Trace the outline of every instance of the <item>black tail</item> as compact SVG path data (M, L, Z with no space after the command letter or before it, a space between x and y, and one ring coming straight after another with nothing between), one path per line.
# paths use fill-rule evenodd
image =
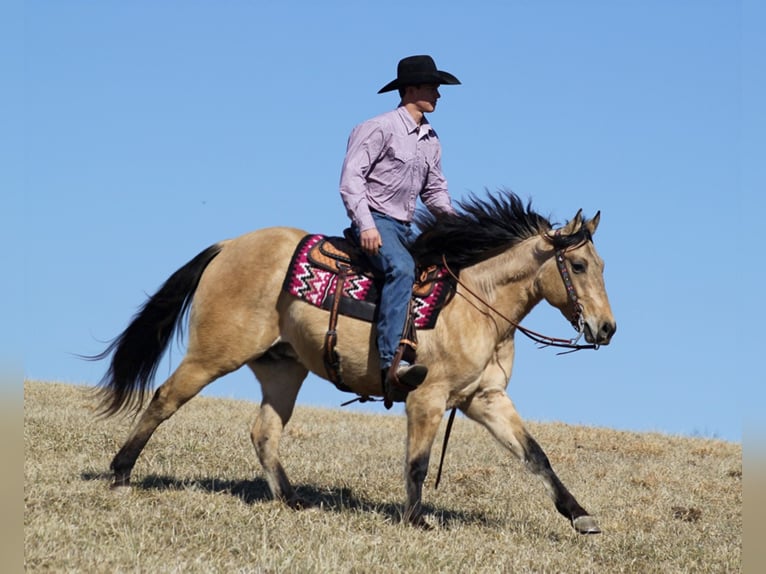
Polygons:
M223 244L219 243L207 248L174 273L144 305L133 318L129 326L100 354L88 359L101 360L113 353L109 369L99 383L100 405L100 415L110 416L123 411L140 410L147 392L151 391L152 381L161 358L164 353L173 334L180 327L182 319L188 309L203 272L208 265L222 250Z

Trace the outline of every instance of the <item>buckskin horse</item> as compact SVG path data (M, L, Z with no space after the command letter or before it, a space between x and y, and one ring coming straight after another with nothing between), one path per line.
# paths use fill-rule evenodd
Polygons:
M616 328L603 280L603 263L592 241L601 213L588 220L580 213L559 229L509 191L481 198L474 195L458 203L457 213L435 217L423 212L416 219L421 232L412 249L419 264L443 264L457 280L453 298L441 311L432 329L418 332L417 360L430 369L422 384L406 396L407 437L405 467L406 493L403 520L417 526L428 527L422 506L422 490L437 429L447 409L458 409L485 428L543 481L557 509L580 534L600 533L597 522L576 500L555 474L545 453L526 429L506 391L514 358L514 336L525 316L543 299L556 308L583 334L590 347L609 344ZM96 358L112 360L99 386L102 414L107 416L126 411L139 413L152 387L152 378L174 332L182 327L188 310L188 351L170 377L158 388L111 464L113 488L128 487L135 462L157 427L212 381L247 364L262 387L262 402L250 436L272 495L299 509L302 505L280 461L278 450L282 431L292 415L298 392L309 372L330 380L323 356L328 326L328 312L286 292L283 285L293 254L306 231L274 226L211 245L175 272L141 308L124 331ZM342 315L337 320L337 353L342 361L343 384L364 398L382 395L373 324Z

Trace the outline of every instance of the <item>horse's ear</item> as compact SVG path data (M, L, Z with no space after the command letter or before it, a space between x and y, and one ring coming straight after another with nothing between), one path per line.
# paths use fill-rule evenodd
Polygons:
M599 224L600 220L600 210L593 218L585 222L585 226L590 235L593 236Z
M582 224L582 209L579 209L574 218L570 221L561 229L560 233L566 236L571 235L577 232Z

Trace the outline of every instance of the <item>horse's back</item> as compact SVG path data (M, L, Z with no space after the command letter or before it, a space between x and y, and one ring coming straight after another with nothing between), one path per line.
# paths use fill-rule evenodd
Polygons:
M277 252L286 248L290 255L301 238L308 234L308 232L299 228L276 226L253 230L228 241L227 248L243 249L250 252L257 251L266 254L272 252Z
M304 366L320 376L325 376L322 350L328 326L328 312L289 294L282 287L295 250L300 242L308 233L300 229L285 227L275 227L257 230L221 243L221 252L210 264L203 275L193 302L189 344L197 357L204 356L209 361L218 361L221 355L227 355L237 365L261 356L278 341L290 345ZM344 356L344 377L360 392L370 394L378 391L380 383L376 356L370 355L371 325L367 322L342 316L338 320L339 339L336 350Z
M264 350L279 336L278 325L277 303L292 254L300 240L308 233L299 229L287 227L271 227L250 232L233 239L220 242L221 250L202 275L193 301L190 328L190 346L196 344L219 346L211 340L215 338L221 339L221 344L243 344L257 352Z
M224 242L220 255L214 260L206 271L203 280L206 286L216 285L218 289L227 291L247 286L252 288L254 281L259 283L278 276L280 282L284 277L291 257L299 241L307 232L296 228L284 227L271 227L253 231Z

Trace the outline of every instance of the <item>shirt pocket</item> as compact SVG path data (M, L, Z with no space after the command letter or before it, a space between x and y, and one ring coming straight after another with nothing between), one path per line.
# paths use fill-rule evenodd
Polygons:
M390 145L387 151L387 158L394 162L404 164L410 164L417 158L417 139L411 136L402 136L396 135L391 138Z

